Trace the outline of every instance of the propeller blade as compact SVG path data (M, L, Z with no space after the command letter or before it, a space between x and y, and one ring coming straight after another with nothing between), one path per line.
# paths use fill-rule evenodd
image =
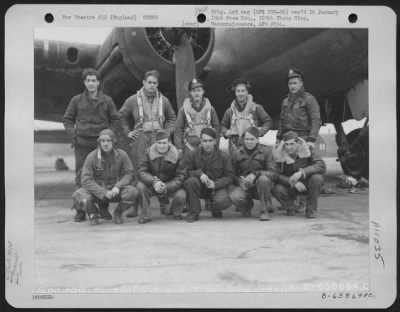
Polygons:
M177 47L175 52L176 76L176 90L177 106L179 110L183 103L184 99L189 96L188 88L188 84L192 79L196 77L196 72L194 55L191 43L190 44L189 36L187 32L182 32L180 39L180 43Z

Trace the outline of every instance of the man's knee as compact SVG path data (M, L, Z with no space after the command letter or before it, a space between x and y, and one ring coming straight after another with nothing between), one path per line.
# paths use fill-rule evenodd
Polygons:
M220 191L214 196L214 200L216 208L220 210L222 210L226 209L230 207L232 202L227 192L225 191Z
M77 202L78 204L82 202L83 201L87 201L92 202L93 200L93 196L85 189L81 187L82 188L80 188L74 192L72 196L73 200Z
M270 179L266 176L259 176L256 182L256 186L262 186L271 187L272 185L272 183Z
M185 190L181 189L179 189L173 196L173 200L178 203L184 203L186 200L186 194Z
M239 187L238 187L234 189L230 195L230 198L233 204L237 206L243 204L244 201L246 201L246 196L245 191L244 191Z
M82 188L81 188L74 192L72 197L73 197L75 209L89 213L93 213L96 210L94 206L93 197L92 195Z
M193 177L189 177L184 183L184 186L186 190L196 188L200 188L200 180L197 178Z
M238 187L234 184L230 184L227 189L228 189L228 193L230 194Z
M129 186L124 187L122 191L121 192L121 202L125 203L129 203L131 204L135 203L139 195L139 192L137 188L131 185L127 185Z
M321 186L324 182L324 178L323 175L319 174L314 174L309 177L309 182L308 182L310 186L313 185Z

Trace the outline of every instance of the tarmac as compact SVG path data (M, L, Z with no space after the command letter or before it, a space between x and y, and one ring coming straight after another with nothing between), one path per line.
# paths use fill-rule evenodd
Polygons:
M270 221L262 222L258 220L258 201L253 209L251 218L244 218L232 208L225 211L222 219L214 219L208 211L202 211L199 222L189 223L184 220L178 221L160 214L157 199L152 199L153 222L138 225L137 218L124 218L124 223L118 226L111 221L100 220L100 225L91 226L88 221L78 223L73 221L74 211L71 210L74 175L73 170L59 171L41 164L35 168L35 285L37 293L67 293L72 290L85 293L179 293L292 292L312 292L326 290L350 284L358 290L367 290L369 281L369 203L368 188L352 193L336 187L342 172L334 158L326 158L328 169L325 185L337 194L322 195L319 202L318 219L306 219L304 213L291 216L277 208L278 203L274 201L275 210ZM116 207L112 203L110 213Z

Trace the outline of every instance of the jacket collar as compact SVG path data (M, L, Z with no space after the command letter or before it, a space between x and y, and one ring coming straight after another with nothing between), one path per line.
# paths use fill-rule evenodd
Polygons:
M208 98L207 98L203 96L203 97L198 108L196 106L194 103L194 100L191 98L193 97L185 98L184 103L185 106L185 103L190 105L195 111L200 112L209 102Z
M137 91L137 95L143 98L141 99L144 100L151 101L156 98L160 98L162 96L160 91L157 89L154 95L151 96L146 94L144 87L141 88L141 89Z
M203 96L200 102L200 105L197 107L195 104L195 102L193 98L192 97L188 98L190 99L190 101L192 108L196 110L201 111L201 110L204 106L205 104L205 100Z
M102 91L100 90L97 91L97 96L94 98L92 98L90 97L88 92L87 89L85 89L82 94L85 97L91 100L95 100L97 101L102 98L103 98L104 95Z
M275 158L277 162L285 162L288 164L292 164L296 161L293 158L288 155L284 148L284 141L282 140L279 145L276 149L273 149L273 153ZM310 150L305 141L305 140L299 137L298 139L300 142L296 157L301 158L307 158L311 156L311 154Z
M304 85L303 87L299 89L296 93L292 94L289 91L288 97L288 101L289 103L293 103L297 101L299 98L303 98L305 94L305 92Z
M252 94L248 94L248 96L246 102L243 107L239 103L236 98L233 101L234 104L236 108L239 112L241 112L246 109L247 106L252 104L253 102L253 98Z
M97 158L100 159L102 158L101 147L98 147L97 150ZM119 157L119 153L117 149L115 148L113 148L112 153L113 153L115 157Z
M101 147L98 147L96 151L97 161L97 167L98 165L101 169L102 168L104 159L102 156L101 149ZM119 152L116 148L113 148L112 152L114 156L116 159L119 158L120 153Z
M204 151L201 145L200 144L194 152L195 154L200 155L201 158L206 159L207 155ZM214 151L210 154L209 154L211 158L207 158L207 160L211 161L219 157L219 150L217 146L216 145Z
M149 152L150 159L152 160L152 161L158 158L160 158L164 157L165 160L175 164L176 163L177 163L179 157L179 153L175 146L174 146L171 144L169 149L167 153L164 155L165 154L161 154L157 151L156 144L154 144L150 147Z
M246 151L244 146L240 146L238 150L238 160L241 160L250 157ZM258 153L262 153L262 148L259 142L258 144L252 155L254 155Z

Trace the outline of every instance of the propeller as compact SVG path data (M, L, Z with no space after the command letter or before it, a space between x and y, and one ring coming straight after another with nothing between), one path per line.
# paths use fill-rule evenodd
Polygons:
M189 96L188 88L188 84L192 79L196 77L195 59L192 47L190 40L190 34L187 30L181 29L176 29L178 42L176 46L174 55L175 61L176 94L178 111L183 103L184 99Z

